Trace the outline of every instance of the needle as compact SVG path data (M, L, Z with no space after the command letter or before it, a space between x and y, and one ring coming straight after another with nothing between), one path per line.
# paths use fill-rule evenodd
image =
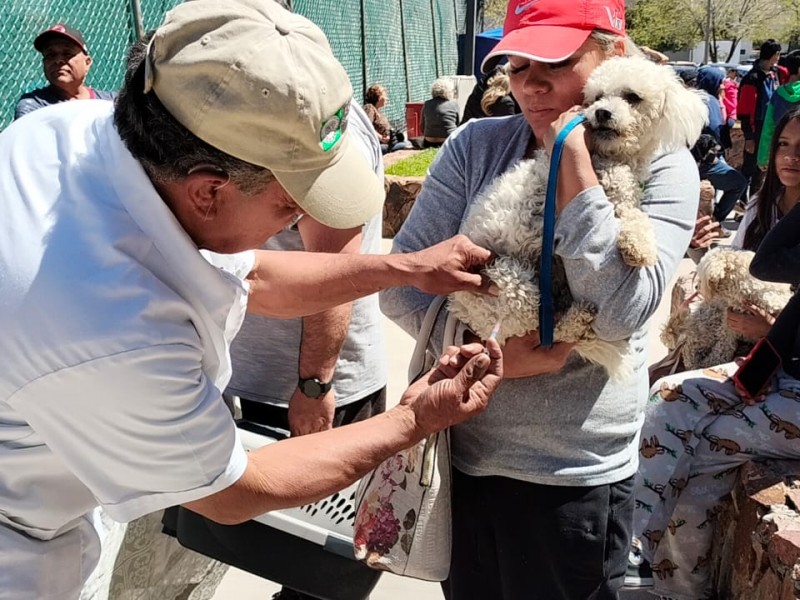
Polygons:
M488 339L495 340L496 340L500 330L501 324L500 322L497 322L494 326L492 330ZM483 353L488 355L489 354L488 349L484 348Z

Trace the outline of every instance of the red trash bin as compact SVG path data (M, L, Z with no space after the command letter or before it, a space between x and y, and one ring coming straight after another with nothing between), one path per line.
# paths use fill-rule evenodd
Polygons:
M406 102L406 119L407 139L409 139L423 136L422 123L422 116L423 102Z

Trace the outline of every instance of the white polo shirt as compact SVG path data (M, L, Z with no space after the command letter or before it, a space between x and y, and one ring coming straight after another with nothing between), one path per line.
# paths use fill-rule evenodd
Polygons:
M247 460L221 394L230 376L228 344L240 326L246 306L247 288L242 279L253 266L252 252L228 257L223 271L205 260L156 192L138 162L127 151L114 128L111 102L90 100L46 107L12 124L0 136L0 494L0 598L44 598L50 588L24 589L44 573L83 572L96 557L96 540L86 536L84 515L99 503L115 520L128 521L155 510L201 498L230 486L242 475Z

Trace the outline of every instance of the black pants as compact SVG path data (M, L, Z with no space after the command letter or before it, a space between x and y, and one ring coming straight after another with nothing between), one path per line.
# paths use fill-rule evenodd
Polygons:
M763 123L756 123L754 134L754 153L749 153L743 150L743 161L740 171L748 181L749 187L748 195L751 196L760 190L762 182L762 175L757 163L757 157Z
M385 411L386 405L386 388L384 387L360 400L335 409L333 420L333 428L364 420ZM242 417L246 420L283 429L289 431L288 408L263 403L240 398Z
M624 580L630 544L633 507L633 477L614 484L591 487L564 487L539 485L503 477L472 477L454 469L453 478L453 555L449 579L442 584L447 600L615 600Z
M385 387L360 400L344 406L336 408L333 420L333 428L364 420L385 411L386 405L386 388ZM287 408L251 401L240 397L243 418L250 421L289 430L288 413ZM316 600L315 597L283 586L279 595L275 596L278 600ZM337 585L332 580L331 585Z

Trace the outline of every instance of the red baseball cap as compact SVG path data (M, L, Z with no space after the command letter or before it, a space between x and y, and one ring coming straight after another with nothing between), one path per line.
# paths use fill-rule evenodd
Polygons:
M63 24L56 24L37 35L33 43L36 50L42 52L47 42L54 37L60 37L65 38L75 43L82 49L85 54L89 54L87 46L80 31Z
M560 62L570 57L586 40L593 30L597 29L620 35L625 35L625 0L510 0L504 24L504 34L501 40L486 57L482 64L482 72L488 72L505 56L514 55L542 62Z

